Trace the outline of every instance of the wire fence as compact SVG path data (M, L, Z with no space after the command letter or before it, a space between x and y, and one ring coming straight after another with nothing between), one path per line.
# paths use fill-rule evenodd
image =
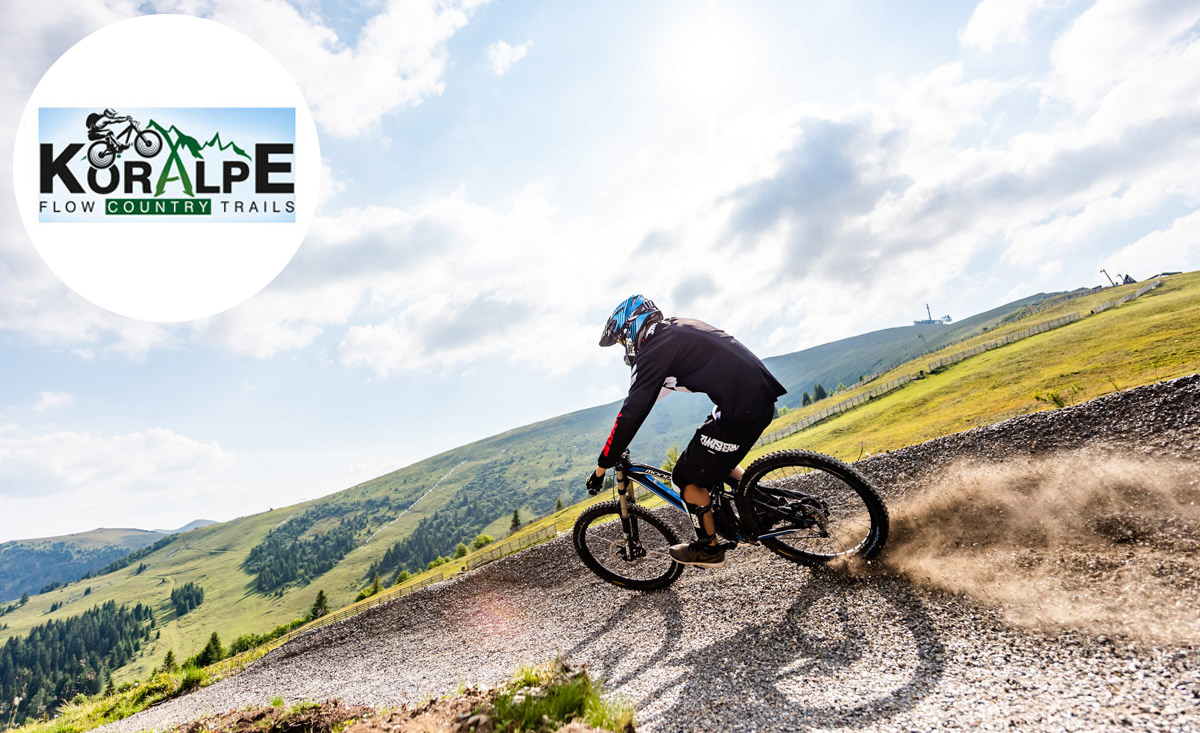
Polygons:
M551 524L538 530L507 540L497 542L486 548L467 555L465 559L464 570L473 570L509 554L513 553L557 536L558 531L555 525Z
M1073 300L1093 294L1103 290L1105 286L1099 286L1092 288L1075 291L1044 299L1034 306L1027 306L998 321L997 326L1005 325L1028 318L1039 313L1064 304Z
M1080 320L1080 313L1076 312L1065 316L1041 323L1028 329L1011 333L1003 337L976 346L970 349L952 354L929 363L929 371L934 372L946 366L954 364L972 356L992 350L1000 347Z
M830 406L776 431L763 436L755 443L755 447L764 445L800 431L829 417L846 411L877 397L892 391L912 381L914 377L910 375L904 375L898 378L861 393L849 399Z
M1096 314L1130 301L1158 287L1163 281L1157 280L1152 283L1146 285L1134 292L1115 300L1106 302L1096 307L1092 312Z
M445 579L443 572L427 576L416 582L386 588L368 598L318 618L303 626L289 632L269 643L276 645L281 645L306 632L329 625L356 615L370 608L383 603L394 598L406 595Z

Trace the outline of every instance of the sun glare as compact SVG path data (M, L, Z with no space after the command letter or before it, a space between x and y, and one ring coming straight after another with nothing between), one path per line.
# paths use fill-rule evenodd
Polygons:
M672 26L665 47L665 83L682 104L698 105L705 115L711 138L713 124L722 108L739 89L745 86L750 67L749 58L752 48L749 37L739 19L731 15L727 7L711 2L697 8L695 13Z

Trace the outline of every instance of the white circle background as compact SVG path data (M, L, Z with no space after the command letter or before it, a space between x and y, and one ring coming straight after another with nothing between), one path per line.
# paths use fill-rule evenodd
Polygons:
M175 322L211 316L243 303L272 281L294 256L312 220L318 198L321 169L318 138L310 110L291 76L267 51L243 34L213 21L182 15L153 15L122 21L93 33L69 49L43 76L26 107L17 130L13 177L19 212L33 243L51 270L76 292L93 303L121 315L150 321ZM109 223L105 222L45 223L38 222L38 108L43 107L114 107L294 107L296 112L295 181L295 223Z

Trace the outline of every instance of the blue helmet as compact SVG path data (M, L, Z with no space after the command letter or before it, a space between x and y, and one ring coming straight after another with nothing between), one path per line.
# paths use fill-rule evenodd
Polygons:
M632 366L634 356L647 329L650 325L662 320L663 314L652 301L639 294L630 297L617 306L606 323L599 345L603 348L620 342L625 348L625 363Z

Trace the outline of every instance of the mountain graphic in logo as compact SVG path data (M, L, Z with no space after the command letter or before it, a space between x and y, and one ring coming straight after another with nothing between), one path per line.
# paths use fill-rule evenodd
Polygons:
M188 135L172 124L169 128L165 128L155 120L150 119L149 126L161 132L168 141L172 150L178 150L181 146L189 152L194 158L204 159L204 149L215 148L220 152L225 152L231 150L235 154L250 160L251 156L233 141L224 141L221 137L219 132L214 133L211 139L204 143L200 143L197 138Z
M194 196L192 182L180 156L180 150L186 150L195 159L203 159L205 148L219 153L230 151L249 160L252 157L232 141L224 142L217 131L208 142L202 144L196 138L186 134L173 124L165 129L157 120L151 119L148 126L159 131L167 142L167 146L170 151L166 164L159 177L154 195L158 197L164 193L167 183L177 180L187 196Z
M250 160L251 156L247 153L233 141L227 142L223 142L219 132L213 134L213 137L207 142L200 146L201 150L212 147L216 147L221 153L231 149L236 154Z

